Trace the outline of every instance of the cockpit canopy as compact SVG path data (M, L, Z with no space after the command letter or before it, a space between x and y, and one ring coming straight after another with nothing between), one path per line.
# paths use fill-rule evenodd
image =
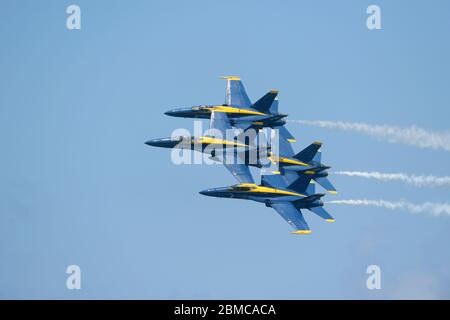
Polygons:
M256 187L256 185L254 184L239 184L231 187L229 188L233 191L250 191L255 189Z

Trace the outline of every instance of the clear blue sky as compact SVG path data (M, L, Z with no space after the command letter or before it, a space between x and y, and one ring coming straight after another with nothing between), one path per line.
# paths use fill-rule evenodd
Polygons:
M203 197L197 191L235 183L230 174L220 166L176 166L171 163L169 151L145 146L146 139L169 136L174 128L192 128L192 120L167 117L162 113L170 108L224 102L225 84L218 76L229 74L241 76L252 101L271 89L280 89L280 109L289 114L291 119L361 121L376 124L417 125L434 130L449 129L450 75L450 3L446 1L62 1L7 1L0 2L0 144L0 298L272 298L276 299L341 298L450 298L450 219L375 208L328 206L337 221L329 225L311 214L306 215L314 234L304 237L292 236L290 226L272 210L258 203ZM315 140L323 141L323 160L335 170L359 170L449 175L450 153L385 143L363 136L297 125L289 125L297 138L296 151ZM396 183L390 184L339 176L331 177L341 194L327 196L328 200L355 198L447 202L449 189L420 189ZM382 8L382 31L369 31L366 27L366 7L374 2ZM66 7L76 2L82 9L82 30L66 30ZM78 264L82 271L82 290L68 291L65 286L67 265ZM366 267L374 263L382 268L382 290L366 290Z

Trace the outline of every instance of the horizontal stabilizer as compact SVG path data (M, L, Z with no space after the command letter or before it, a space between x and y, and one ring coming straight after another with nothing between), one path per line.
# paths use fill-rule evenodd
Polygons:
M320 178L315 178L315 181L319 184L330 193L332 194L336 194L337 192L335 188L331 183L327 177L318 177Z
M275 99L278 94L278 91L274 90L272 90L269 92L252 105L251 107L256 110L263 113L268 113Z
M334 218L322 207L321 206L319 207L308 208L308 209L327 221L328 222L334 222Z
M322 144L319 142L315 142L310 145L295 155L294 158L295 158L303 162L308 162L312 161L316 154L320 148Z

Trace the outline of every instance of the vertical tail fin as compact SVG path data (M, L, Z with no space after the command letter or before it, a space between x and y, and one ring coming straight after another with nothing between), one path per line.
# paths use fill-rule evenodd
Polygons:
M312 178L312 175L301 174L298 178L287 187L289 189L302 194L306 193L308 187Z
M275 99L278 94L278 91L274 90L272 90L266 94L257 101L251 107L256 110L263 113L268 113Z
M319 142L315 142L310 145L295 155L294 158L295 158L303 162L308 162L312 161L316 154L320 148L322 144Z

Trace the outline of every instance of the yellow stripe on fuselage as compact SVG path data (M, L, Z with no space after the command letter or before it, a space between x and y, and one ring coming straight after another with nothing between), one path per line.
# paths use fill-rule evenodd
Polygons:
M303 162L289 158L280 157L279 160L279 162L284 163L292 164L296 165L305 166L309 166L309 165Z
M277 161L281 163L285 163L290 164L304 166L309 166L309 165L303 162L294 159L282 157L275 158L274 156L274 161Z
M266 114L261 112L233 107L227 106L212 106L208 107L205 107L209 110L212 111L228 113L242 114L253 115L266 115Z
M242 147L246 147L247 145L234 141L230 141L222 139L220 139L212 137L199 137L198 139L194 140L194 143L203 144L207 144L226 145L232 145Z
M268 187L263 186L259 186L255 184L245 184L247 183L236 185L239 187L248 187L253 188L250 190L245 192L262 193L268 193L280 195L287 195L305 197L303 196L305 195L294 192L286 190L279 189Z

